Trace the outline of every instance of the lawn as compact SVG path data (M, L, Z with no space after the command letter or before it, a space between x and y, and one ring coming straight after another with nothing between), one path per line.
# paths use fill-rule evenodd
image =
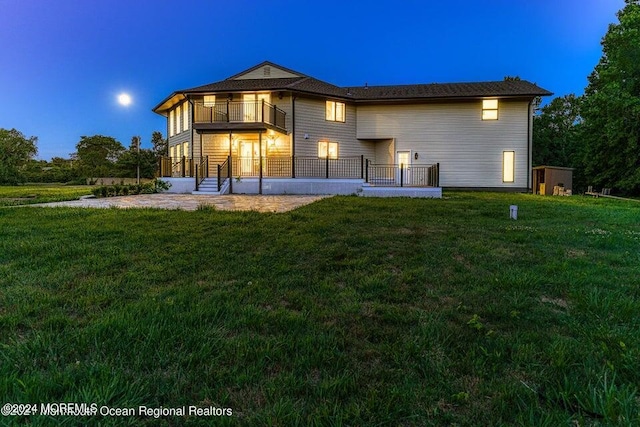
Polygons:
M29 184L31 185L7 186L0 186L0 207L5 206L11 206L29 204L74 200L78 199L82 196L91 194L91 187L87 186L62 185L48 184Z
M9 416L0 421L44 425L212 425L332 426L519 425L548 426L640 425L640 203L605 199L542 197L529 195L446 192L443 200L333 197L285 214L216 211L207 207L195 212L153 210L1 208L0 220L0 397L11 403L75 402L113 408L135 408L136 415L119 417ZM194 406L232 410L232 417L140 415L139 406L173 408ZM509 220L510 204L519 205L518 221Z

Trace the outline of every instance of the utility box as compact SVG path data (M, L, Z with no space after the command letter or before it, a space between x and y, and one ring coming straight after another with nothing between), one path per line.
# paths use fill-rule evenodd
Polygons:
M572 190L572 180L573 168L549 166L538 166L533 168L533 188L534 194L547 195L554 195L554 187L560 187L564 189L563 194L571 194Z

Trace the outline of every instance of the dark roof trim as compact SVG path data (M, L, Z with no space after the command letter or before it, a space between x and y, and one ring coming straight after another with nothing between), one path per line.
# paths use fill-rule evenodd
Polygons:
M456 83L442 83L403 85L340 87L286 68L268 61L263 62L224 80L175 92L156 106L153 110L161 115L161 107L169 108L168 102L179 94L186 98L188 94L229 93L256 91L283 91L343 100L358 103L424 102L446 100L456 100L490 98L518 98L531 99L537 96L550 96L552 93L526 80ZM299 77L260 79L235 79L266 65L274 67L301 76Z

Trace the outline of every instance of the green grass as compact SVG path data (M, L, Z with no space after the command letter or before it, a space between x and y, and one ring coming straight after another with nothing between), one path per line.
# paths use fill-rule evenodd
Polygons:
M310 426L403 426L446 425L623 426L640 424L640 221L639 203L578 197L556 198L509 194L447 192L444 200L330 198L285 214L199 210L195 212L148 210L0 209L0 397L14 403L81 402L118 407L199 405L233 409L232 418L124 418L6 417L0 421L44 425L101 423L105 425L234 425ZM519 205L519 221L509 220L509 204Z
M78 199L82 196L91 194L91 187L87 186L62 185L48 184L28 184L30 185L8 186L0 186L0 207L5 206L15 206L19 205L72 200Z

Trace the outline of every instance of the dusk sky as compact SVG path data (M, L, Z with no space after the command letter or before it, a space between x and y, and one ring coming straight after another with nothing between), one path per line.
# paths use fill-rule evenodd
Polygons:
M589 75L601 56L600 41L610 23L617 22L615 13L624 6L624 0L576 0L394 1L308 1L190 0L175 1L153 0L0 0L0 86L3 95L0 107L0 128L16 128L28 136L38 136L38 158L69 157L82 135L100 134L115 137L127 148L133 135L142 135L143 147L149 147L152 130L166 131L165 119L150 110L173 91L221 80L267 60L339 86L350 86L502 80L506 76L520 76L560 96L570 93L582 94ZM116 100L122 91L131 95L133 104L123 108Z

